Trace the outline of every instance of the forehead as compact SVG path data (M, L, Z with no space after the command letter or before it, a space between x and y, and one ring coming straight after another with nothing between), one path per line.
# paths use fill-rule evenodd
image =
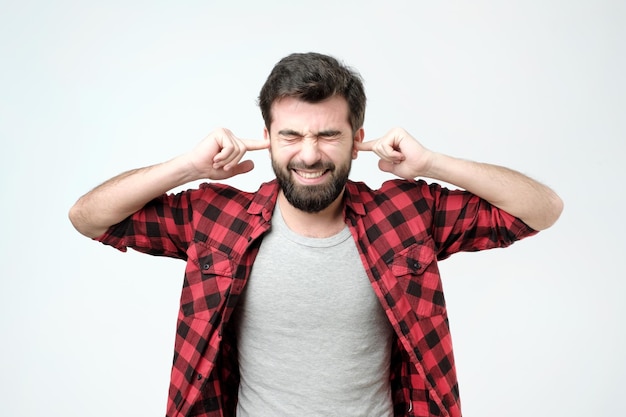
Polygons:
M291 97L287 97L277 100L273 103L271 108L272 118L271 130L274 131L287 128L301 132L307 131L312 132L333 128L339 130L350 129L349 116L349 111L347 101L341 96L333 96L318 103L311 103Z

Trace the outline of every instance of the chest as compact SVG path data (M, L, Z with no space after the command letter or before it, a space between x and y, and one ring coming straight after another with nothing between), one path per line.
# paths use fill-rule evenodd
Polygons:
M302 328L316 329L322 326L330 331L336 326L342 329L362 326L364 316L374 321L385 320L382 308L374 292L361 260L354 241L347 228L339 234L329 238L321 239L304 238L283 230L275 230L265 236L256 258L242 298L237 307L248 312L255 312L247 317L270 326L287 328L296 325Z

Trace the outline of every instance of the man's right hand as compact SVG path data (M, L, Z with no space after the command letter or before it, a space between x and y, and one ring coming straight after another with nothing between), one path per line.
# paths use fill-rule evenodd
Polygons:
M251 160L240 161L244 154L249 151L269 148L269 140L248 140L236 138L228 129L217 129L206 137L191 151L167 162L125 172L103 183L80 198L70 210L69 217L75 228L84 235L93 238L100 236L111 226L123 220L140 209L150 201L174 188L192 181L205 179L218 180L227 178L250 171L255 166Z
M254 168L253 162L249 160L240 161L247 151L261 150L269 148L269 140L257 140L241 139L237 137L228 129L221 128L216 130L211 133L190 152L185 156L189 161L197 179L205 179L220 180L244 173L248 172Z

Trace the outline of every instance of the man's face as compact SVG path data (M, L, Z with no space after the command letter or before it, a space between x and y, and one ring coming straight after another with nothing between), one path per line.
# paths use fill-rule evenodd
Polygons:
M270 150L273 168L280 186L288 202L300 210L312 213L321 211L327 207L341 195L348 178L352 159L356 158L357 153L353 140L363 140L363 130L359 129L354 135L348 119L348 106L344 97L334 96L319 103L309 103L293 98L285 98L272 103L272 121L269 132L265 130L265 138L270 140Z

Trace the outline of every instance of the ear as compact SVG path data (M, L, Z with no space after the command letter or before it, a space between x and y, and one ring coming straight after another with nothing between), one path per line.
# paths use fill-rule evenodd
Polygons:
M352 159L356 159L358 155L358 151L356 145L357 142L362 142L364 138L364 129L361 127L355 132L353 140Z
M270 134L268 129L266 128L268 127L264 127L263 130L263 139L267 144L268 155L269 155L271 159L272 152L271 149Z

